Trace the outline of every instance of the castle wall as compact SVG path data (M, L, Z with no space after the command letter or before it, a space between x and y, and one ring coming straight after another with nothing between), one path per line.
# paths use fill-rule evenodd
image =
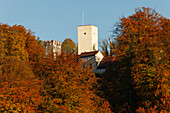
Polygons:
M45 55L48 55L50 53L54 53L54 57L56 55L60 55L61 53L61 42L60 41L52 40L50 41L44 41L43 43Z

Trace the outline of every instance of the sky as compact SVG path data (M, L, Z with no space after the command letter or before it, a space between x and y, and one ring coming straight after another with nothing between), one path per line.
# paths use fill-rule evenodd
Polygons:
M156 10L158 13L167 18L170 18L170 0L0 0L0 23L4 24L13 25L17 24L18 25L23 25L26 29L30 29L35 35L40 37L41 40L55 40L63 42L65 38L71 38L76 44L78 40L77 33L77 26L82 24L82 12L84 12L84 25L94 25L98 27L99 31L98 30L99 36L99 42L109 37L114 26L123 16L127 17L135 13L135 8L144 7L149 7Z

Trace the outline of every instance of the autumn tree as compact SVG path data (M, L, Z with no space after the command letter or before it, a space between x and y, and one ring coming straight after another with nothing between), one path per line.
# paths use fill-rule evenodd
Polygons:
M117 48L116 49L116 55L121 63L119 65L120 69L119 70L119 75L128 76L130 81L129 88L130 93L129 96L130 99L128 103L133 109L138 109L137 112L149 112L147 113L156 112L170 112L170 91L169 60L169 41L170 37L169 32L169 26L170 20L158 14L156 11L149 8L143 8L139 8L135 10L135 14L131 16L122 18L120 23L116 29L117 33L116 44Z
M28 53L26 49L25 50L25 46L27 35L27 31L23 26L19 25L10 26L5 24L1 24L0 27L0 38L1 36L0 45L0 50L1 54L0 59L0 88L0 112L39 112L38 107L41 101L42 97L40 94L40 89L42 85L42 81L40 81L38 77L34 76L34 74L31 69L29 64Z
M66 52L67 53L76 53L77 49L76 45L70 38L66 38L68 39L65 39L61 46L62 51Z
M28 55L26 50L25 49L25 43L27 31L23 26L19 25L18 26L16 25L12 26L12 27L6 24L0 24L0 32L1 38L0 36L1 40L0 38L1 43L0 43L1 48L0 49L1 55L5 55L13 57L15 57L20 60L24 60L27 61L28 59Z
M18 61L18 59L14 58L5 58L1 68L2 70L0 82L0 112L38 112L38 106L40 105L42 98L42 97L40 94L40 89L42 86L42 81L35 77L29 65L22 61Z
M33 72L36 74L40 71L40 67L42 62L43 62L44 58L43 60L44 56L44 49L41 43L40 38L39 39L38 37L36 41L36 36L35 37L31 31L28 31L26 37L25 45L25 49L27 50L29 62L31 64Z
M96 95L95 92L94 87L96 82L96 78L94 74L95 73L92 73L90 69L86 68L82 68L82 65L77 60L78 57L72 53L63 53L59 56L56 56L55 62L53 56L51 58L50 56L46 57L46 59L44 63L44 69L43 73L45 85L43 94L46 96L41 106L42 111L50 112L54 112L54 111L59 113L68 112L73 112L71 113L78 112L111 112L109 108L109 104L103 99Z
M106 98L109 102L111 110L116 113L132 113L133 111L133 110L132 106L136 106L133 104L132 105L135 95L132 95L131 85L131 81L128 74L123 74L127 72L121 71L120 70L120 64L122 64L123 63L118 60L115 60L111 67L107 68L106 69L106 70L101 76L98 80L97 94L101 97L104 98ZM134 96L133 97L133 98L130 97Z

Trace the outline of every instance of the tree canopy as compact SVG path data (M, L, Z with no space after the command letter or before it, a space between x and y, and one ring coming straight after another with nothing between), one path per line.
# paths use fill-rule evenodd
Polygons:
M116 69L117 69L114 76L118 76L117 82L122 86L126 86L125 89L119 89L124 92L117 96L123 95L123 100L118 101L124 102L118 107L112 110L115 111L120 107L121 109L125 109L125 111L133 112L148 113L166 112L170 112L170 87L169 64L169 48L170 30L169 23L170 25L170 20L158 14L154 9L142 7L136 9L134 14L130 16L121 18L121 22L116 25L114 32L114 36L116 36L114 45L116 45L115 53L119 63L117 64ZM118 84L112 84L114 88ZM113 107L118 104L113 103ZM110 82L105 82L108 83Z
M33 37L29 33L23 26L19 25L10 26L5 24L0 24L0 39L1 37L0 44L0 95L0 112L39 112L38 107L41 102L42 98L40 94L40 89L42 86L42 82L39 78L35 76L29 63L29 52L25 49L26 41L28 37Z
M62 50L61 55L57 55L49 54L44 58L44 51L39 38L36 41L36 36L29 30L25 29L24 26L18 25L10 26L6 24L0 24L0 112L29 112L33 113L44 112L56 112L61 113L65 112L72 113L80 112L101 113L105 112L106 113L113 112L120 113L124 112L133 113L135 112L140 113L170 113L170 78L169 74L170 72L169 67L170 49L170 20L160 15L154 9L142 7L135 10L135 13L130 16L121 18L120 23L117 24L113 32L114 39L103 40L101 47L106 56L111 55L115 55L116 59L113 63L112 67L106 69L106 72L98 78L87 65L85 69L82 63L77 61L78 57L76 54L76 44L70 39L65 39L62 45Z
M66 38L62 44L61 47L62 51L66 52L67 53L75 53L77 50L76 44L70 39L72 38Z
M43 74L43 79L45 83L44 92L45 97L41 106L42 111L50 112L54 111L59 113L66 112L74 112L72 113L79 112L111 112L109 108L109 103L95 94L95 88L93 88L97 85L96 82L97 78L95 76L92 72L90 68L83 68L83 66L78 62L77 61L77 56L72 53L63 53L59 56L56 56L55 61L53 59L55 58L49 56L42 65L43 71L41 71Z
M36 41L36 36L34 36L31 30L26 30L23 26L19 25L10 26L5 24L1 24L0 27L0 112L29 112L33 113L44 112L56 112L60 113L67 112L71 113L80 112L111 112L110 110L108 101L96 95L96 90L95 90L97 78L95 76L92 72L90 68L84 68L77 60L77 56L73 48L65 52L64 51L59 55L53 56L55 55L50 54L44 57L44 51L39 38ZM74 48L75 46L74 42L69 39L64 42L68 42L68 46L71 42Z

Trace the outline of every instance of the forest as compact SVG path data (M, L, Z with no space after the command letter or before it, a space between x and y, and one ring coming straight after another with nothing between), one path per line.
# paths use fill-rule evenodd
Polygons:
M101 45L102 49L102 53L106 56L115 56L118 60L99 77L95 74L89 66L83 68L82 64L77 60L78 56L75 49L71 51L63 50L60 55L54 56L52 53L46 56L44 54L44 49L42 45L42 41L34 35L34 34L31 30L27 30L23 25L15 25L11 26L6 24L0 23L0 112L5 113L84 113L163 113L170 113L170 68L169 64L170 52L170 20L157 13L156 11L150 8L143 7L135 9L135 13L127 17L122 17L118 23L113 26L111 38L104 40Z

